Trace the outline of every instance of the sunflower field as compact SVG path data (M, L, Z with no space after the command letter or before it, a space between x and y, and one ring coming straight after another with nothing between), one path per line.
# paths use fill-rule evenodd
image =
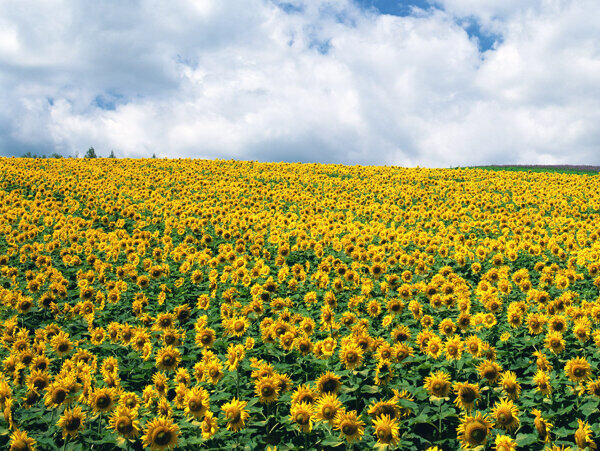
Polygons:
M1 158L0 169L0 447L13 450L87 449L372 449L452 450L457 449L595 449L600 433L600 176L526 172L193 160L41 159Z

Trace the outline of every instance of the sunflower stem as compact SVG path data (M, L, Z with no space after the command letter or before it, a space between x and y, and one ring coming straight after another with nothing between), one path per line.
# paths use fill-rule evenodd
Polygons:
M66 449L67 444L69 439L69 434L67 434L63 442L63 451L67 450Z
M238 367L236 369L236 398L239 399L239 387L240 379L239 368L239 364Z
M305 432L304 435L304 451L308 451L308 433Z
M439 404L438 421L438 441L441 437L441 432L442 414L442 403Z

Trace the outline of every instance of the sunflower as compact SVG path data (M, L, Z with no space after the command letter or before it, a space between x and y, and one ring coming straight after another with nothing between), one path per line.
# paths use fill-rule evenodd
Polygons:
M225 415L225 418L227 422L227 429L236 432L244 428L246 421L249 417L249 413L245 409L247 402L243 401L233 398L231 401L223 405L221 408Z
M398 437L399 429L397 420L390 417L384 414L379 416L375 419L373 421L374 434L377 439L377 445L382 446L395 446L398 441Z
M113 409L118 398L118 393L116 389L111 387L112 388L97 388L91 393L89 397L88 402L90 406L94 412L99 413L106 412Z
M492 427L489 417L478 412L475 416L466 416L461 418L459 427L457 429L457 438L460 440L462 447L467 448L477 447L486 444L490 430Z
M81 429L83 429L86 416L82 411L81 407L78 406L72 409L66 409L58 420L57 424L62 430L63 437L72 436L76 436Z
M318 395L313 389L306 385L300 385L297 389L292 395L291 402L294 403L306 402L312 405L317 400Z
M313 409L310 403L304 402L298 403L292 403L290 414L290 421L298 425L302 432L307 433L312 430L312 423Z
M33 370L28 376L26 380L26 383L29 389L35 391L39 393L47 387L50 383L50 377L48 373L44 371L37 370Z
M519 426L518 409L511 400L503 399L495 404L491 412L492 415L495 421L495 427L511 431L515 429Z
M66 402L70 401L69 396L69 382L65 380L55 380L46 387L46 393L44 398L46 407L56 407L61 405Z
M146 424L143 437L142 438L144 446L148 446L152 450L166 450L174 448L177 446L179 431L179 426L173 423L172 419L162 417L160 418L156 418Z
M353 369L361 365L363 360L363 350L357 345L353 342L349 342L341 347L339 354L340 360L344 365L346 369Z
M586 385L586 389L589 395L594 396L597 398L600 398L600 379L595 379L597 380L590 380Z
M534 425L540 439L541 440L547 443L550 442L550 430L553 425L549 422L543 418L541 413L538 409L534 409L530 412L534 415Z
M473 384L466 382L456 382L453 386L455 392L457 396L453 403L460 407L463 410L470 412L476 405L480 396L480 390L478 384Z
M494 447L496 451L517 451L517 444L511 437L504 435L497 435L495 439L495 447Z
M338 399L336 393L325 393L318 398L314 407L314 418L319 421L327 422L332 426L335 417L338 412L342 407L342 403Z
M521 392L521 388L520 384L517 380L516 373L511 371L507 371L502 373L500 383L502 389L510 399L515 400L518 398Z
M341 386L340 377L334 373L327 371L318 378L316 382L317 388L320 393L326 393L330 394L333 393L337 393Z
M592 431L588 423L581 420L577 419L578 424L578 428L574 434L576 443L579 448L583 450L588 449L592 450L596 449L596 444L592 436Z
M451 388L450 375L443 371L436 371L425 378L424 385L428 392L430 396L437 398L446 398L449 393Z
M591 367L589 362L584 358L579 357L568 360L564 367L564 371L566 375L571 381L576 382L581 382L590 378L591 372Z
M113 412L109 419L108 428L113 430L122 437L130 439L136 438L140 434L139 423L137 419L137 410L122 406L118 406Z
M59 356L64 356L70 353L73 348L73 343L69 339L69 334L60 331L60 332L53 336L50 342L52 347Z
M565 348L565 341L563 337L562 333L555 331L551 331L546 335L545 340L545 345L549 350L555 354L561 353Z
M459 360L462 355L463 343L459 336L454 336L447 339L444 345L444 349L446 356L446 360Z
M334 420L334 428L339 430L341 432L340 437L344 438L351 443L356 440L360 440L364 432L365 423L359 418L356 411L347 412L343 409L338 412Z
M156 364L157 368L163 371L172 371L176 369L179 364L181 360L181 354L179 350L171 346L166 346L157 351L156 356Z
M489 360L483 360L478 367L479 374L482 379L486 379L489 384L495 383L499 376L502 369L500 365L493 361Z
M201 424L202 436L204 440L208 440L210 438L215 435L218 430L217 420L216 419L211 411L207 411Z
M550 383L550 379L547 372L538 369L536 373L533 378L533 381L536 385L536 390L540 392L546 396L549 396L552 391L552 387Z
M119 406L128 407L126 408L134 409L138 408L140 404L140 400L137 394L130 392L125 392L120 395L119 400Z
M255 383L255 391L261 403L269 404L277 400L279 393L279 387L276 378L271 376L258 379Z
M185 414L190 418L201 419L205 415L209 408L209 394L203 387L195 387L186 391L184 401L183 400Z
M222 370L222 366L219 360L214 359L207 363L204 369L204 373L209 380L212 384L216 384L222 379L224 375Z
M26 431L15 430L10 437L10 447L9 451L34 451L35 449L36 442L33 438L29 437Z

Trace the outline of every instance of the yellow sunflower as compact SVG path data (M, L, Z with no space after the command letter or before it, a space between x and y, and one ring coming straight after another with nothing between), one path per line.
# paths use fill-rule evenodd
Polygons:
M249 412L245 410L247 402L243 401L233 398L233 400L223 405L221 408L224 413L227 424L227 429L236 432L244 428L246 423L246 421L249 417Z
M365 424L358 416L356 411L351 411L339 410L334 420L334 428L340 430L340 437L344 438L351 443L362 438Z
M466 416L461 418L459 427L457 429L457 437L463 448L472 448L484 445L487 441L492 425L488 416L479 412L474 416Z
M144 446L150 447L151 450L157 450L161 451L175 448L177 445L179 433L179 426L173 422L171 418L160 417L154 419L147 423L144 430L144 434L142 438Z

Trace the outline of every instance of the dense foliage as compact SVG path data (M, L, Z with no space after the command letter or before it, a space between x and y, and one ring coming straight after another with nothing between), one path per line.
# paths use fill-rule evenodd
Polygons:
M406 449L477 447L483 445L494 449L593 448L600 429L600 327L600 180L598 176L454 169L446 170L194 160L0 159L0 408L1 445L15 449L70 449L266 448L396 447Z

